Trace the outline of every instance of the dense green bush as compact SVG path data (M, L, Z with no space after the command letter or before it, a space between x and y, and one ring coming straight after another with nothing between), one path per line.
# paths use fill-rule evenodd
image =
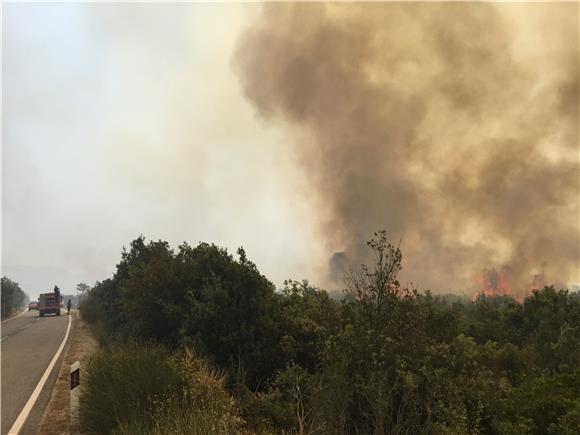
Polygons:
M223 249L203 243L194 248L186 244L181 245L176 254L165 241L146 243L141 236L132 242L130 251L124 251L116 272L112 278L96 284L83 301L81 310L88 321L98 322L109 335L118 335L139 341L156 341L174 348L193 345L221 365L235 371L242 370L250 383L256 387L284 365L277 348L280 334L280 326L276 319L279 308L273 286L246 257L245 252L240 248L237 261Z

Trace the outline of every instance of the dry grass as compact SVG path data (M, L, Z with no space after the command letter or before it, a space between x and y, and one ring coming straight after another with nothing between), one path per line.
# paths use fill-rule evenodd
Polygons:
M38 434L49 435L80 434L80 428L76 427L71 427L70 418L69 368L71 364L77 361L81 361L81 380L82 378L82 369L89 356L97 349L97 342L86 323L81 319L77 310L71 310L73 316L71 330L71 335L68 341L65 355L47 407L38 430Z

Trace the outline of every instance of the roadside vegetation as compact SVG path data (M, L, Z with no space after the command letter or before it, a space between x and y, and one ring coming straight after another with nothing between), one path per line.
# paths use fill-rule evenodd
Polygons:
M239 248L237 258L215 245L202 243L195 247L183 243L176 251L163 241L146 242L141 236L125 250L113 276L86 291L81 301L81 314L95 329L102 345L87 369L81 403L81 423L86 433L151 434L236 434L241 433L312 434L580 434L580 295L548 286L520 303L509 297L481 297L474 301L403 288L396 279L402 263L402 254L381 231L367 244L377 262L348 273L346 295L339 300L304 281L287 281L283 290L278 292Z
M24 291L20 288L19 284L11 280L5 276L1 276L1 293L0 297L1 301L1 318L4 319L25 306L28 300L28 297Z

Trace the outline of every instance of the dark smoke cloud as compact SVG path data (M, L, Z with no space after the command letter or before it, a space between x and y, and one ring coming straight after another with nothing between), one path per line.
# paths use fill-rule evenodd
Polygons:
M348 270L350 264L348 256L345 252L334 252L330 257L328 265L328 278L330 282L337 283L341 281L344 277Z
M521 42L521 32L506 13L508 6L479 3L376 3L368 4L322 3L298 4L266 4L258 21L242 35L233 61L246 95L265 120L284 126L295 138L296 160L314 188L321 233L329 252L340 251L356 265L365 259L364 243L376 229L386 228L394 240L402 239L405 278L419 286L442 290L472 288L479 272L489 267L509 266L514 288L523 289L544 266L547 279L578 282L579 248L578 73L578 37L578 4L541 5L523 4L510 6L516 13L541 15L542 47L531 47ZM330 275L334 276L337 257L332 259Z

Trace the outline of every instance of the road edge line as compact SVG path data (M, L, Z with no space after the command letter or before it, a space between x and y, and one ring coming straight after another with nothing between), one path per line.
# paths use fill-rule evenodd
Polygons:
M29 311L27 310L25 310L20 313L12 316L7 319L1 321L3 322L0 323L4 323L8 321L18 317Z
M65 336L60 346L50 362L48 366L34 390L26 403L15 421L7 433L10 434L18 434L22 428L45 385L51 372L59 358L63 350L69 335L73 317L69 316L69 320Z

